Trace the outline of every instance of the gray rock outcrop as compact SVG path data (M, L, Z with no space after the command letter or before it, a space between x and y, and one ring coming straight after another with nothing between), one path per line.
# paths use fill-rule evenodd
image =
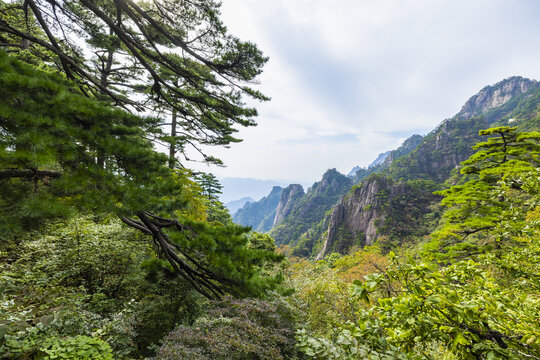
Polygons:
M286 188L282 191L280 200L276 210L276 214L274 219L273 226L275 226L281 222L285 217L287 217L293 208L295 201L299 199L304 195L304 191L302 186L298 184L291 184Z

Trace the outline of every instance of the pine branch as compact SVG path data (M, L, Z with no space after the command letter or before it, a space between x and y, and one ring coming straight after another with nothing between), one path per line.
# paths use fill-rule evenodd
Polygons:
M10 170L0 170L0 179L20 178L33 179L55 178L59 178L62 176L62 172L48 171L43 170L21 169L14 169Z

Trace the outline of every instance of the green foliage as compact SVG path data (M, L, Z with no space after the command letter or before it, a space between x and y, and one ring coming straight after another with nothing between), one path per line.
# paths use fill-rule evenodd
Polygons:
M440 193L446 197L442 203L450 208L444 215L444 225L435 235L442 245L446 247L450 255L478 251L478 247L484 247L483 251L498 247L497 242L508 241L513 237L520 235L526 227L526 214L538 205L537 193L530 181L540 161L538 157L540 149L540 133L517 133L515 127L499 127L482 131L481 135L498 135L474 146L478 151L465 162L461 173L474 175L473 179L462 185L458 185ZM486 237L494 234L495 243Z
M156 346L167 334L180 324L190 325L201 313L205 302L199 294L194 291L186 281L175 278L171 272L162 271L147 275L144 297L138 301L132 312L132 323L133 333L131 337L130 354L139 354L143 356L151 356L155 355Z
M255 232L253 232L250 234L248 246L249 247L253 249L265 250L274 252L276 249L275 241L268 235Z
M540 275L540 221L539 204L540 174L537 168L538 137L536 133L516 133L514 128L502 127L482 131L484 135L500 135L476 146L479 151L464 164L463 172L475 174L476 178L444 192L453 207L446 215L447 223L439 235L450 227L452 235L475 224L474 242L455 242L453 247L438 247L438 243L427 245L424 258L400 258L390 252L391 265L352 283L350 289L352 299L365 305L357 312L358 318L349 323L343 322L328 335L323 336L301 331L296 336L304 354L316 359L332 358L475 359L511 359L536 358L540 356L540 327L538 323L538 279ZM433 258L447 260L441 263L433 262ZM456 216L465 214L458 220Z
M224 224L218 223L210 224L184 219L183 224L192 231L187 232L171 231L166 233L174 245L190 250L191 256L197 256L213 269L214 274L219 278L228 279L222 283L227 292L236 296L260 296L270 289L275 289L281 281L279 274L268 276L259 270L263 267L278 264L282 261L283 257L275 252L266 248L249 247L249 237L246 233L248 229L232 224Z
M18 246L9 248L0 267L0 312L3 320L0 324L0 353L10 354L10 358L19 359L37 352L40 346L49 338L66 338L80 335L98 337L110 345L116 358L130 357L136 354L149 355L153 353L146 348L156 343L179 323L188 323L194 320L200 312L201 298L193 291L188 283L176 277L166 262L156 259L154 252L138 233L123 226L119 222L106 219L101 222L96 222L89 218L75 218L67 222L58 222L50 225L41 231L29 233L19 239Z
M264 360L297 359L297 352L294 345L294 314L287 304L279 300L271 302L253 299L236 300L231 298L227 298L219 302L212 302L210 309L191 326L180 326L164 338L162 346L158 349L156 359L178 360L183 359L201 360L205 359L222 360L236 360L259 359Z
M55 338L49 339L45 342L40 350L47 355L42 358L45 360L59 359L88 360L113 360L113 355L111 349L107 343L100 339L86 336L77 336L72 338L62 339Z
M296 291L289 300L300 312L300 323L307 324L311 334L315 334L324 336L332 332L332 329L348 321L356 321L359 308L358 302L350 296L349 283L341 277L338 269L334 269L325 261L321 261L315 264L311 264L304 260L291 266L291 271L290 280ZM340 260L331 258L330 261L334 260L334 265Z
M360 358L391 358L397 354L405 358L431 358L434 345L439 344L447 352L461 359L492 358L496 359L517 358L528 355L539 356L540 344L537 340L540 332L536 319L539 304L535 296L507 288L484 270L482 264L469 261L462 261L439 271L431 264L411 261L404 264L394 263L385 273L366 276L364 282L357 281L351 288L358 300L370 301L373 305L366 311L361 311L356 325L351 323L338 330L334 338L328 339L313 337L304 332L298 333L298 340L304 352L314 358L352 358L361 354Z
M6 236L40 225L44 219L68 215L74 208L125 213L144 207L149 208L166 205L161 196L174 193L181 194L181 187L164 165L167 158L153 150L150 142L144 139L142 128L154 126L155 119L136 117L83 96L60 76L37 70L0 51L0 167L4 177L1 189L0 232ZM96 163L97 152L104 152L107 156L105 169ZM181 207L182 201L177 195L169 205ZM30 174L23 177L15 175L16 169Z
M435 182L428 180L422 180L409 180L395 184L391 190L393 193L383 199L380 196L379 200L384 200L382 206L381 212L384 216L382 223L378 226L377 233L381 237L380 241L386 251L390 250L407 243L411 244L423 236L427 235L434 230L440 215L434 206L441 198L433 194L436 189L440 188Z
M319 338L309 336L305 330L299 330L297 334L298 348L311 359L330 360L341 360L339 359L352 360L361 359L372 360L411 359L406 355L400 349L388 343L384 337L379 336L376 327L372 322L365 322L362 328L356 327L350 322L331 339Z

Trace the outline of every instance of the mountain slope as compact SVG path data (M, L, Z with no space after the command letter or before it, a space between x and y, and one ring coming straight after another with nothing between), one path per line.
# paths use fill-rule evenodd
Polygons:
M423 136L416 134L410 137L403 142L397 149L380 154L376 160L365 169L358 170L353 178L353 183L355 184L359 183L362 179L367 178L370 174L383 171L385 169L394 161L406 155L415 150L418 145L422 142Z
M273 224L277 207L284 189L278 186L274 186L269 195L256 202L251 202L247 203L234 214L233 221L244 226L250 226L255 230L261 232L265 232L269 231Z
M319 224L306 232L309 236L304 236L296 253L315 255L320 258L333 251L344 253L354 244L362 246L380 240L389 245L406 241L409 237L420 236L429 233L429 227L435 225L439 214L431 208L438 203L438 198L432 195L433 190L447 181L473 152L471 146L480 140L478 131L494 124L514 123L538 129L540 88L538 82L518 77L513 77L484 88L467 102L456 116L443 122L420 142L413 151L391 162L380 174L370 176L348 194L333 208L331 213Z
M254 200L250 197L244 197L240 199L228 202L225 205L229 210L230 213L234 215L238 209L242 208L246 203L250 202L254 202Z
M277 210L275 222L270 234L275 240L277 244L288 244L295 245L301 234L314 225L318 223L323 219L326 212L349 190L352 185L352 180L340 173L335 169L329 169L323 176L320 182L316 182L305 194L301 194L296 188L294 197L290 194L284 191Z

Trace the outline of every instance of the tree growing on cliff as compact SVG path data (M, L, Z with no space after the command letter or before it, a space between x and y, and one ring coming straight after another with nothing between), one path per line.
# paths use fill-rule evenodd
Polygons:
M517 128L504 126L480 131L480 135L491 137L473 147L478 151L463 163L462 174L472 175L472 180L439 193L445 197L441 203L450 209L444 214L444 226L434 235L450 253L485 251L495 248L500 248L502 242L509 241L513 237L521 235L526 228L527 214L539 204L537 194L524 186L524 179L540 165L540 133L535 132L525 133L516 132Z

